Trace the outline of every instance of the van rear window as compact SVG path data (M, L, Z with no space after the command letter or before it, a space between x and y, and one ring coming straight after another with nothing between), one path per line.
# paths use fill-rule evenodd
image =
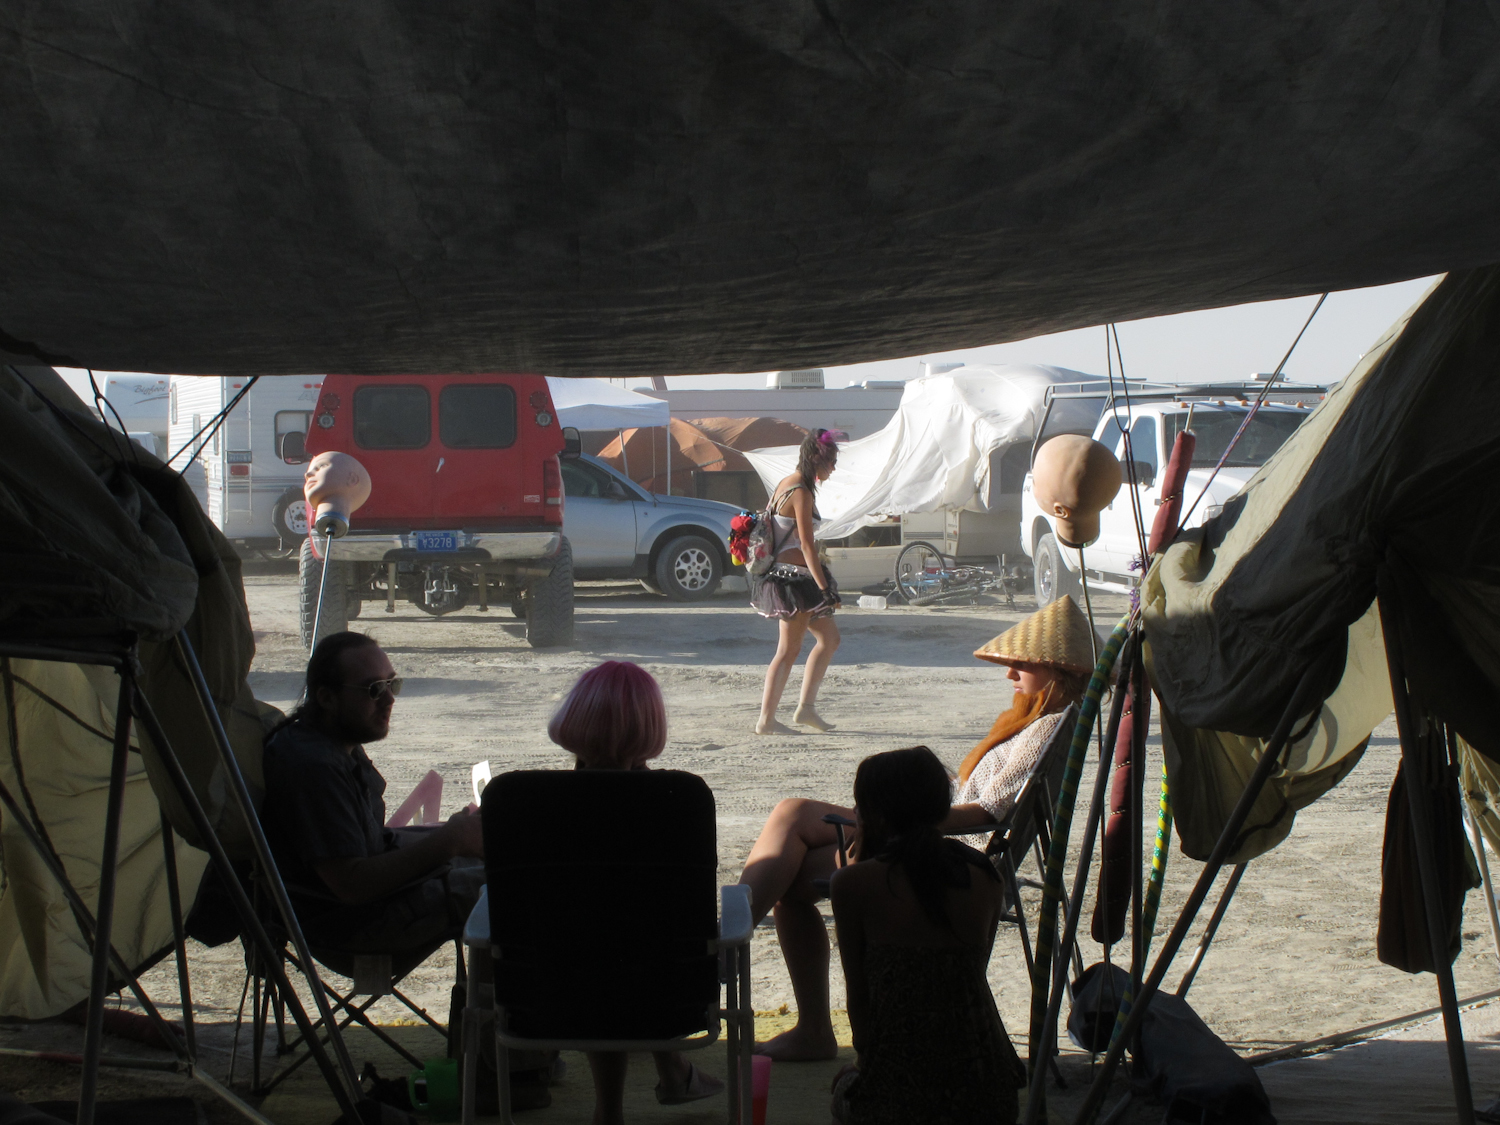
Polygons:
M364 449L414 449L426 446L430 440L431 418L430 398L426 389L420 386L402 385L366 385L357 389L353 398L353 425L355 444Z
M516 439L516 400L513 388L504 384L452 384L441 390L439 401L439 432L442 443L449 448L495 449L512 446Z

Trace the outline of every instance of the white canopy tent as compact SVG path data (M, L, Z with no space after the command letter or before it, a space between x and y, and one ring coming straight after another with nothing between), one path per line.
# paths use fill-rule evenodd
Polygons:
M1052 384L1096 381L1099 377L1053 366L1017 364L965 367L908 381L898 412L881 431L843 446L835 472L818 490L818 505L824 520L819 538L840 539L889 515L964 509L987 512L990 494L991 454L1007 445L1031 441L1041 420L1045 389ZM745 453L769 491L796 468L797 447L781 447Z
M642 427L661 427L669 424L670 408L666 402L615 385L603 379L585 378L549 378L547 380L560 425L574 427L580 430L618 430Z

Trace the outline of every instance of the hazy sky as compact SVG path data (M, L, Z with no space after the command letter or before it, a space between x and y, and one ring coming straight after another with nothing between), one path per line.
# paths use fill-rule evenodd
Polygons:
M1126 375L1159 381L1244 380L1254 372L1273 371L1316 302L1316 296L1125 322L1118 327ZM1328 383L1341 379L1393 321L1422 295L1434 279L1430 278L1331 294L1286 365L1286 376L1294 381ZM825 384L832 389L868 379L910 379L920 373L919 362L1034 363L1059 366L1104 375L1104 328L1094 327L1001 345L825 369ZM765 385L765 375L709 375L668 378L668 387L733 388ZM630 385L649 385L647 380L630 380Z
M1282 301L1258 303L1123 323L1118 328L1126 375L1160 381L1244 380L1254 372L1273 371L1316 302L1315 296ZM1341 379L1390 324L1419 298L1434 279L1430 278L1331 294L1286 366L1288 379L1326 384ZM825 369L825 384L832 389L868 379L908 379L920 374L920 362L1033 363L1053 365L1104 375L1104 328L1094 327L1001 345ZM670 376L668 387L732 388L765 386L765 375ZM87 376L83 371L59 369L77 391L87 396ZM630 380L630 385L650 385L648 380Z

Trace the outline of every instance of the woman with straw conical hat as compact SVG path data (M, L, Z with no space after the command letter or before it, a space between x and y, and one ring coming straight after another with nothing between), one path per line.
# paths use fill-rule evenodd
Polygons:
M993 821L1006 815L1068 705L1081 697L1093 664L1093 635L1085 616L1067 596L1030 616L974 652L977 658L1006 666L1015 688L1013 703L962 762L953 807L941 826L946 833ZM774 910L777 932L797 1002L797 1025L756 1048L758 1052L785 1061L832 1059L838 1050L829 1012L828 973L830 950L824 921L817 905L837 863L836 828L822 819L829 814L855 820L855 809L798 797L780 801L765 824L747 860L740 882L751 888L753 917L756 923Z

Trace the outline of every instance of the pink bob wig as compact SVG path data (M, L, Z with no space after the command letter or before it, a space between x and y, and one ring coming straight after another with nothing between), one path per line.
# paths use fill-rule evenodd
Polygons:
M626 661L607 661L581 675L548 725L549 739L578 757L585 768L630 769L660 755L665 746L667 729L664 701L657 681L639 665Z

